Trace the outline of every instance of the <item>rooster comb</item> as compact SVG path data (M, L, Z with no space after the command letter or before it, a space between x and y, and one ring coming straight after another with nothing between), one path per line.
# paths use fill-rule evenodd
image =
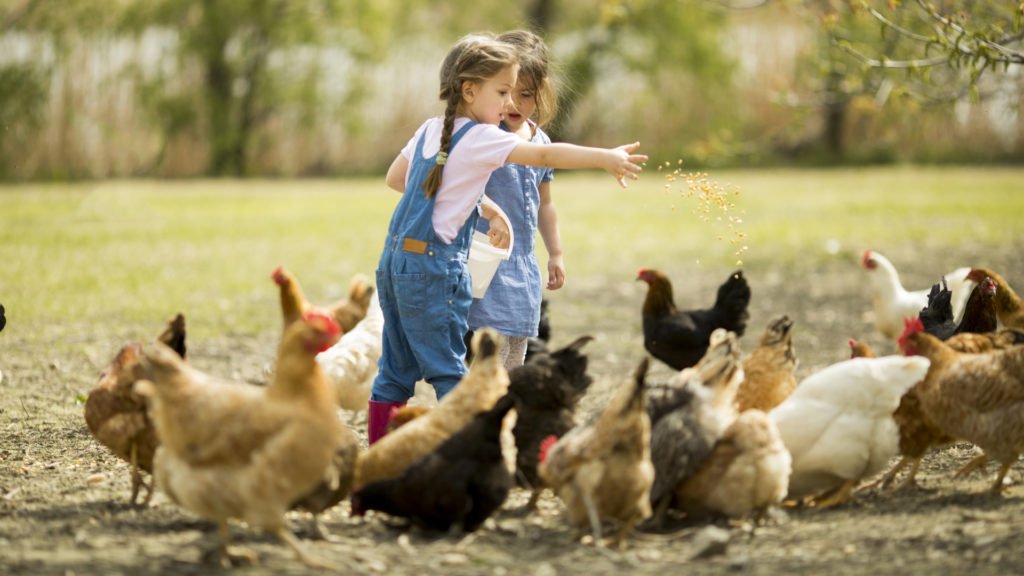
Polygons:
M557 437L553 435L549 435L542 440L539 447L539 458L538 458L540 462L545 462L549 451L557 442Z
M281 285L285 283L287 279L286 272L283 266L278 266L273 272L271 277L276 284Z
M340 326L333 317L321 311L309 311L303 315L303 319L306 324L310 325L319 330L331 335L340 334L341 330Z

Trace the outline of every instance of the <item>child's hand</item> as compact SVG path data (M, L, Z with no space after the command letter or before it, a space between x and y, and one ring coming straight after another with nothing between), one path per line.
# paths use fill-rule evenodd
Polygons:
M510 238L510 233L503 219L495 213L493 217L488 220L489 224L488 237L492 246L501 249L505 249L509 246Z
M548 272L548 280L546 286L548 290L557 290L564 285L565 277L565 272L563 262L563 257L560 255L550 255L547 266Z
M638 174L643 170L640 164L648 160L648 156L641 154L632 154L640 145L639 141L634 143L620 146L610 150L612 154L606 170L614 175L621 187L626 188L627 186L625 179L627 177L634 180L638 180Z

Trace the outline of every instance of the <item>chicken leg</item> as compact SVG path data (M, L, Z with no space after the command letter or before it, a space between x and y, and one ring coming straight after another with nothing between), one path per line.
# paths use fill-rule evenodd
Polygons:
M131 447L130 458L132 486L132 490L130 502L132 507L144 508L148 506L151 500L153 493L153 487L145 482L142 478L141 472L138 463L138 444L133 442ZM141 504L137 504L137 498L141 487L145 488L147 493L145 498Z
M258 557L255 552L247 549L234 547L230 547L230 526L226 520L220 520L218 523L218 547L211 552L216 553L219 562L224 569L231 569L236 563L241 564L243 563L253 565L258 563Z
M871 490L877 487L884 489L892 483L900 471L908 465L910 458L904 455L901 460L888 471L884 475L881 479L863 486L858 489L858 491L864 491Z
M916 476L923 458L915 458L913 461L912 467L907 476L897 489L898 490L902 490L912 488L920 488L916 481Z
M602 538L602 531L601 522L595 505L588 490L581 490L581 497L585 506L591 527L592 535L594 540L595 546L599 546Z
M980 469L984 471L988 463L988 458L987 454L981 454L970 461L960 468L954 475L954 479L957 479L969 476L971 474L975 471Z
M275 532L279 539L290 548L292 549L298 559L306 565L312 568L326 569L336 571L340 571L341 567L325 561L316 559L310 556L303 548L301 544L295 536L284 527L280 527Z
M854 488L857 484L857 480L846 480L830 494L822 499L815 499L816 507L823 509L831 508L839 505L849 500Z
M1006 475L1011 466L1015 463L1019 456L1020 455L1015 455L1009 462L1003 463L995 481L990 491L994 496L1000 496L1005 488L1003 482Z

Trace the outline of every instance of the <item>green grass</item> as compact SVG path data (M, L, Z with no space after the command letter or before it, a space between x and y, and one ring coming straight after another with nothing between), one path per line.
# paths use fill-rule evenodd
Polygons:
M155 327L177 310L187 313L193 333L258 333L277 320L276 291L268 276L281 263L300 277L311 300L324 302L343 295L352 273L372 274L397 194L384 187L383 178L330 181L134 181L57 185L0 186L0 301L6 305L11 325L80 324L100 331L135 325ZM1024 168L889 168L852 170L716 172L711 177L732 191L748 251L738 257L725 223L701 220L693 212L698 202L684 196L679 182L667 187L663 174L650 169L641 181L622 191L607 175L560 173L553 185L570 275L578 278L632 275L638 267L733 266L742 258L744 266L766 268L797 259L816 259L857 254L866 247L910 246L938 250L965 242L1020 245L1024 228ZM26 344L36 336L22 333Z

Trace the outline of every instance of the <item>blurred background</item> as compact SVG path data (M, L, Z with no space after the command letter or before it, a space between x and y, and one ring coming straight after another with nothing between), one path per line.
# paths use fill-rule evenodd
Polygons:
M262 177L356 176L383 172L420 121L441 110L436 98L438 66L447 48L465 32L529 27L542 34L552 49L561 86L561 111L550 131L557 140L596 145L615 145L639 138L654 161L682 160L687 168L896 163L1020 163L1024 158L1022 3L1017 0L777 0L445 0L0 0L0 179L7 181L139 177L257 176Z

